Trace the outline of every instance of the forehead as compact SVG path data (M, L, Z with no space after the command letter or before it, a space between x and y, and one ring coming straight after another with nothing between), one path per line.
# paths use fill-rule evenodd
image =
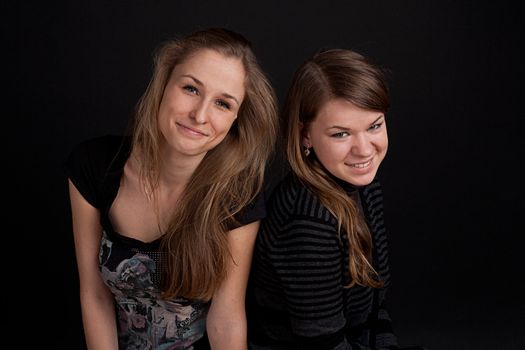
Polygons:
M210 49L200 49L185 58L184 60L174 67L173 74L176 78L182 75L190 75L206 85L233 94L234 92L236 96L244 94L245 82L246 74L243 63L240 58L232 56L227 56L217 51Z
M369 110L361 108L350 102L341 98L334 98L336 99L331 99L322 105L315 117L313 122L319 124L324 124L326 127L337 126L348 128L358 127L362 124L367 125L375 120L383 114L382 112Z

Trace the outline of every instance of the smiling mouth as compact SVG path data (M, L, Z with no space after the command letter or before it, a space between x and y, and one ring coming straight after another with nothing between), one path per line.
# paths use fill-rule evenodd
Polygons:
M346 164L348 166L355 168L362 169L360 168L365 168L371 165L372 161L373 160L369 160L367 161L362 163L358 163Z
M176 123L177 125L186 131L192 134L206 136L208 136L208 134L199 130L191 128L182 124L178 123Z

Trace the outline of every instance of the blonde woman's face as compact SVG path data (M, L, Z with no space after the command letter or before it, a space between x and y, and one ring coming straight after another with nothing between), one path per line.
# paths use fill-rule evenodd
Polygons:
M242 63L239 59L225 56L213 50L207 49L202 49L193 54L180 64L175 67L168 82L160 105L158 119L158 126L168 146L168 150L174 154L201 158L224 139L236 118L240 107L245 95L245 71Z
M345 100L336 98L329 101L321 108L313 121L308 126L303 138L303 146L312 147L318 159L332 175L355 186L363 186L371 183L376 175L378 169L386 154L388 146L388 137L384 114L380 112L362 109Z

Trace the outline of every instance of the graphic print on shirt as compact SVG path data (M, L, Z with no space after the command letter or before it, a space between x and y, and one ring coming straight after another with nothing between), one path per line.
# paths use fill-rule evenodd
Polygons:
M128 251L130 255L124 258L114 252L116 245L104 231L100 250L99 259L103 279L115 296L118 323L119 343L126 344L126 350L161 350L192 349L191 344L204 334L207 304L181 299L166 300L161 298L159 286L155 283L159 265L162 260L160 252L141 252L135 249Z

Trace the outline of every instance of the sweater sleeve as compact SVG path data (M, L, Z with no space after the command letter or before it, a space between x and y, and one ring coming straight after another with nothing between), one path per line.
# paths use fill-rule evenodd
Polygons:
M375 345L376 349L381 350L390 350L397 349L397 338L394 333L391 319L388 312L385 299L384 298L378 310L377 320L373 326L373 332L375 335Z
M394 333L390 316L388 310L388 305L387 290L390 283L390 275L388 251L388 241L383 209L383 195L381 185L379 181L375 181L366 187L362 193L364 201L363 206L371 228L374 235L374 264L381 277L385 284L382 288L376 291L376 296L378 304L375 311L374 320L371 324L371 333L374 338L370 341L375 342L375 348L380 350L393 349L397 349L397 339Z
M342 262L340 248L337 239L336 227L331 224L315 218L303 216L293 218L285 231L282 231L274 251L274 267L284 291L292 332L300 349L352 349L345 336L344 330L346 323L344 315L343 293L341 287L342 275L341 266Z

